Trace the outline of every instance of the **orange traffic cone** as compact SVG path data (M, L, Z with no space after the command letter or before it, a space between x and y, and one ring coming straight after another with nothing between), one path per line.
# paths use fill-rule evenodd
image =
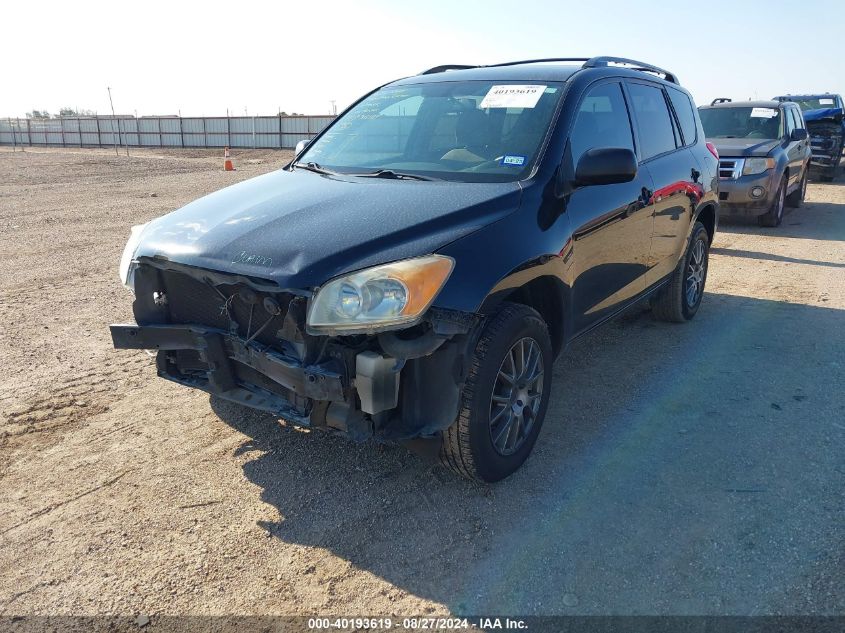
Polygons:
M233 171L234 169L232 161L230 158L230 152L229 147L225 147L224 152L224 171Z

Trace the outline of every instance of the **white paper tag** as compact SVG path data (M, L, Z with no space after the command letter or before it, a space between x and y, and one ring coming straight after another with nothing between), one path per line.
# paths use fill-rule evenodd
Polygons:
M819 98L819 103L823 105L833 105L835 101L831 98Z
M494 85L490 89L481 102L479 108L483 109L490 108L534 108L546 89L546 85Z
M757 107L753 107L750 116L754 118L772 118L777 116L778 112L776 109L771 108Z

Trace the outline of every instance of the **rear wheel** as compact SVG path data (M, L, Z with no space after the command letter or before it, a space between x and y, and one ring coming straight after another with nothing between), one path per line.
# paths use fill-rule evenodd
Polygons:
M758 217L758 222L761 226L768 227L776 227L780 225L783 219L787 180L785 175L781 182L773 204L768 212Z
M808 179L807 169L805 167L804 173L799 185L798 189L788 196L786 200L790 207L799 208L805 199Z
M659 290L651 299L652 314L656 319L673 322L686 322L694 317L702 301L708 266L709 250L709 236L703 224L696 221L687 251L672 274L670 281Z
M550 338L546 324L535 310L523 305L506 303L486 324L474 352L469 376L462 394L462 405L456 420L444 433L439 457L443 464L459 474L479 481L494 482L503 479L519 468L529 455L540 431L548 404L553 357Z

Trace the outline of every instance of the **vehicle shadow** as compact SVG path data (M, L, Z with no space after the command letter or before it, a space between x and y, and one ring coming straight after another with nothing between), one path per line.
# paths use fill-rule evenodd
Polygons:
M772 228L760 227L755 219L729 216L719 218L719 233L732 234L754 234L764 236L797 238L834 241L845 241L845 223L841 222L841 215L845 213L845 205L837 203L825 202L807 202L799 209L787 209L781 226Z
M245 477L262 488L261 500L277 508L282 520L260 524L275 537L286 542L320 547L412 594L444 604L455 614L735 614L845 610L845 595L833 589L842 577L821 555L845 542L841 513L845 476L840 449L845 437L845 394L828 386L845 384L845 311L709 293L695 321L684 326L654 322L643 305L574 344L554 365L549 412L534 454L518 473L493 487L470 482L401 448L360 445L319 432L302 432L278 424L275 418L215 399L211 405L222 420L251 438L237 451L255 454L244 466ZM793 587L818 587L810 597Z
M841 268L845 268L845 262L831 262L789 257L775 254L754 251L740 250L729 248L714 247L710 249L710 254L724 255L734 257L746 258L750 259L802 264L826 267Z

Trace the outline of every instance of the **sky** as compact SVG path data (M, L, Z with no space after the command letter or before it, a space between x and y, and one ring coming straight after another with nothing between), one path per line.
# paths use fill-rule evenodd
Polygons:
M110 114L107 86L111 88L117 114L206 116L275 114L279 111L312 114L340 111L373 87L445 63L484 64L531 58L612 55L637 59L672 70L700 105L719 97L764 99L783 93L845 92L845 56L841 38L845 30L844 0L707 0L703 2L655 0L555 2L550 0L427 0L423 2L355 0L199 2L146 0L139 3L41 0L36 10L23 3L6 3L0 14L0 116L22 116L34 109L57 113L62 106Z

